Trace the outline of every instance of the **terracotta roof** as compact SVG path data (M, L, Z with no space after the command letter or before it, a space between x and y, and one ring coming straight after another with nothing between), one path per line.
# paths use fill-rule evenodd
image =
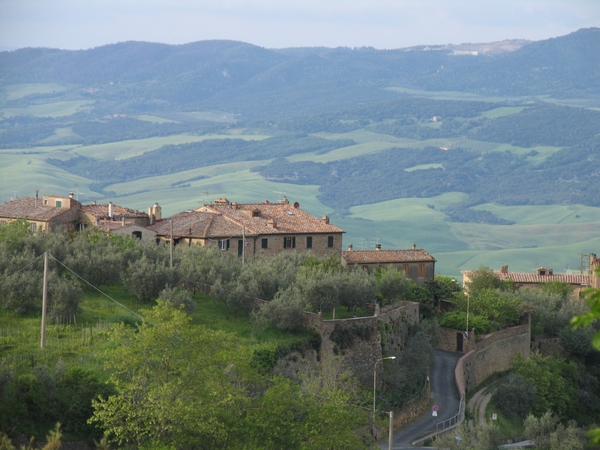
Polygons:
M422 262L436 261L435 258L423 249L407 249L403 250L362 250L342 251L342 258L349 264L380 264L399 263Z
M202 238L227 238L235 236L242 236L243 232L242 227L228 220L220 214L192 211L185 211L165 219L160 220L153 224L146 227L159 235L170 236L171 230L171 220L173 224L173 235L175 239L183 237Z
M133 222L125 222L125 224L124 225L122 221L108 221L104 222L101 222L97 227L105 231L110 231L128 227L133 225Z
M504 281L511 280L516 283L531 284L537 284L549 282L560 282L569 284L586 286L590 284L590 279L589 275L573 274L564 274L542 275L534 273L510 272L506 273L499 271L493 271L494 274ZM472 270L460 271L466 277L471 278L475 271Z
M276 234L315 234L344 233L342 229L329 224L327 218L320 219L306 212L285 203L241 204L233 204L226 203L205 205L193 211L185 211L146 227L161 235L170 236L170 221L173 220L173 234L175 238L183 237L206 238L225 238L242 236L244 227L247 236L271 235Z
M22 218L28 220L43 221L47 221L71 210L67 207L59 208L52 206L44 206L42 203L42 199L37 199L30 197L23 197L0 204L0 218L8 218L15 219ZM55 197L59 199L64 197Z
M239 226L246 226L246 233L258 235L275 234L291 234L344 233L342 229L330 224L328 217L318 218L298 208L286 203L238 204L216 204L204 205L196 210L199 211L219 213L235 223Z
M99 219L104 219L109 218L108 214L109 204L100 204L98 205L83 205L81 208L82 211L92 215ZM117 205L113 205L113 217L116 216L128 218L148 218L148 214L144 212L119 206Z

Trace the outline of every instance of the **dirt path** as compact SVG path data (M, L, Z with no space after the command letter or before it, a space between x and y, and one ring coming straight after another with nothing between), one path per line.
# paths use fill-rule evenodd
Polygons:
M486 421L486 409L492 397L496 390L496 388L492 388L493 385L489 385L476 392L474 395L469 401L467 406L471 412L478 422L485 423ZM499 381L501 380L497 380L494 384Z

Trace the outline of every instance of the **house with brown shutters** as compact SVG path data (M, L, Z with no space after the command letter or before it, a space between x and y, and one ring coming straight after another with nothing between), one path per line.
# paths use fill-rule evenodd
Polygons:
M293 251L310 251L320 257L334 256L339 258L341 254L342 238L343 230L329 223L329 217L318 218L301 209L298 203L292 205L285 197L282 201L275 203L267 201L255 204L241 204L222 198L193 210L184 211L163 220L158 220L147 228L155 232L160 239L168 242L172 235L174 244L185 245L197 244L202 245L215 245L224 251L235 252L238 256L249 259L259 256L266 256Z
M416 248L415 243L411 249L383 250L379 243L374 250L354 250L352 244L350 244L347 251L342 252L342 265L361 267L367 270L375 270L385 268L392 266L403 272L417 284L422 285L429 281L433 281L435 273L435 265L436 259L425 250Z
M19 219L27 220L30 224L31 232L70 229L78 219L81 205L78 201L74 199L72 193L67 197L48 195L43 195L41 199L36 192L36 198L27 197L12 199L11 201L0 204L0 226Z

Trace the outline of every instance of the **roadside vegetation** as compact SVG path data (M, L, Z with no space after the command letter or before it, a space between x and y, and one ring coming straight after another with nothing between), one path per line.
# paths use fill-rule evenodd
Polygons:
M303 360L320 347L320 336L302 326L305 311L346 316L370 315L369 304L391 305L400 300L418 301L422 306L422 323L405 331L406 348L399 357L405 364L390 362L381 373L377 394L382 408L396 408L420 390L433 357L435 326L433 322L435 297L446 288L440 279L427 288L419 287L394 268L372 274L342 267L339 261L295 253L244 263L215 247L176 246L171 269L168 246L105 235L99 232L30 234L27 222L17 221L0 228L0 429L12 437L19 435L42 437L59 422L64 440L107 440L120 448L156 448L163 445L178 448L329 448L344 443L343 448L366 448L371 439L368 425L371 393L353 373L342 368L339 357L320 363L329 369L317 373L306 363L306 370L284 377L276 362L292 353ZM43 255L47 250L49 256L48 324L45 349L39 349ZM355 336L330 336L342 350L349 339L364 339L360 333ZM289 434L272 430L294 430Z

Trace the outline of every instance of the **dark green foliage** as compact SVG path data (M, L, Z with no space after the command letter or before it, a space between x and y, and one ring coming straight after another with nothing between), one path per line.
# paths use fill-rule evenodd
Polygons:
M382 383L385 396L380 399L383 409L400 407L403 403L421 390L433 361L435 349L435 342L437 331L437 325L435 321L421 321L420 323L410 328L407 333L405 347L401 355L397 355L397 360L387 361L384 367L384 373Z
M79 304L84 298L84 294L80 284L76 281L69 277L51 277L48 288L48 303L49 307L48 311L51 318L58 320L66 321L72 317L77 315L81 310Z
M276 364L276 348L262 348L254 350L252 359L250 365L264 375L269 375Z
M425 288L429 290L435 301L435 305L439 305L439 300L451 300L454 294L459 292L462 290L460 285L455 278L440 275L436 275L433 281L429 281L425 283Z
M312 152L318 150L331 150L355 144L350 140L328 140L316 137L295 135L268 138L263 140L221 139L208 139L203 141L186 144L164 146L159 149L139 156L117 161L99 161L85 157L79 157L66 161L49 159L48 162L76 174L89 177L93 173L93 179L104 185L119 182L183 171L227 162L268 159L273 157Z
M575 411L577 394L577 389L573 386L578 377L578 370L576 365L561 358L555 358L551 356L543 357L539 353L534 353L528 359L524 359L518 355L511 365L511 371L521 376L535 387L535 398L532 409L534 415L539 417L547 411L551 411L560 418L565 420L571 418Z
M488 267L483 266L471 273L471 281L467 285L468 290L471 295L475 295L478 291L486 289L503 289L507 285Z
M175 280L175 274L173 270L167 266L164 262L151 260L144 254L140 259L134 262L130 262L122 277L123 284L126 290L137 297L141 302L148 303L157 299L161 291L169 284L173 285Z
M410 291L409 296L405 299L407 300L419 303L419 312L422 317L426 319L432 318L435 314L435 304L434 297L428 289L424 287L416 285L413 285Z
M595 331L592 327L574 329L567 326L558 333L563 347L571 355L580 358L584 358L595 351L592 345L592 341Z
M391 303L397 300L408 300L412 294L414 282L403 273L399 271L396 267L389 267L391 268L381 270L377 282L377 293L380 295L384 302Z
M457 330L466 330L467 315L466 312L458 311L453 311L443 315L440 324L441 326ZM474 329L476 334L488 334L491 330L491 324L489 319L485 317L472 314L469 314L469 331Z
M500 410L505 416L510 418L515 417L524 418L530 411L533 406L536 391L534 385L529 382L520 375L511 374L502 382L498 386L496 391L493 396L494 402Z

